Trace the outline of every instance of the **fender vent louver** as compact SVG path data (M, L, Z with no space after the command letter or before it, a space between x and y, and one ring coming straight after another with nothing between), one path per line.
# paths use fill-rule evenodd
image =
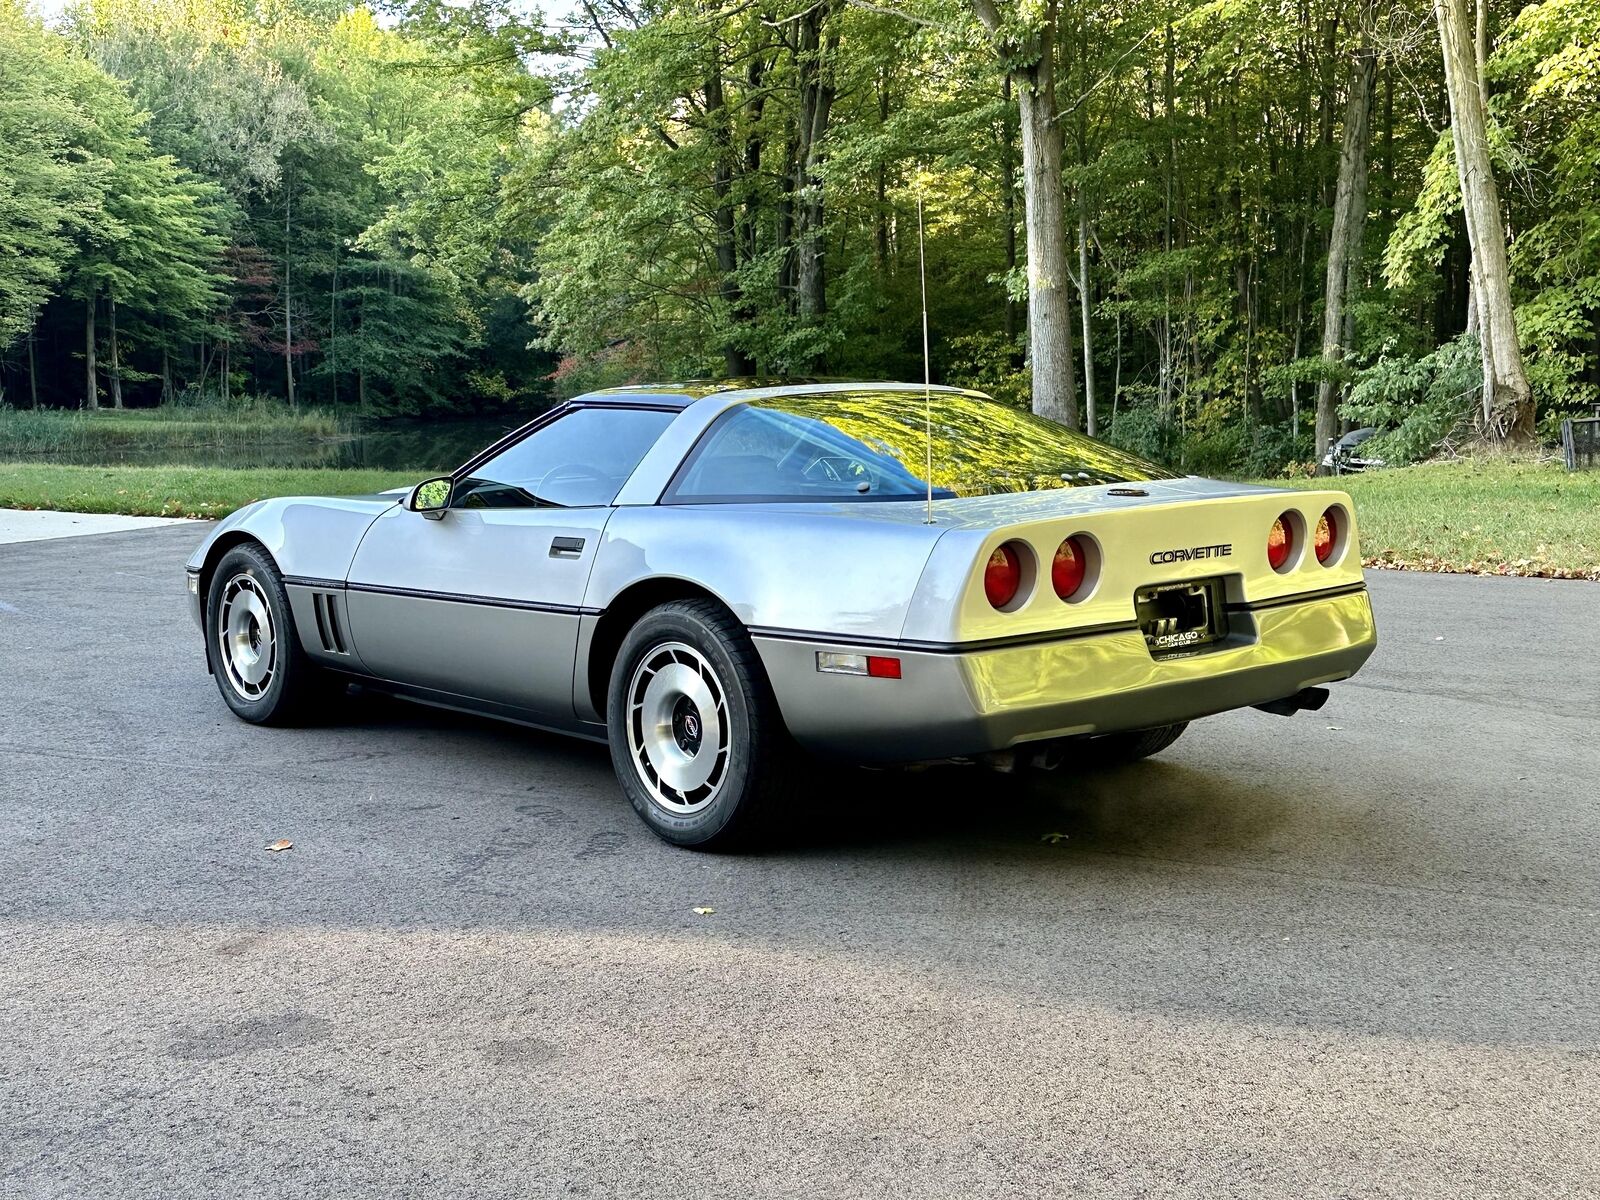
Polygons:
M336 593L312 592L312 601L320 644L326 653L346 655L348 651L341 628L338 597Z

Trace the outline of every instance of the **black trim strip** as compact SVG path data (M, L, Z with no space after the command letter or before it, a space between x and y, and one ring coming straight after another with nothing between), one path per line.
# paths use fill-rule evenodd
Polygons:
M1116 633L1139 631L1138 621L1122 621L1067 629L983 639L957 643L850 636L784 628L751 626L749 630L750 636L787 641L816 642L872 649L901 650L937 654L952 654L1064 642ZM1228 605L1229 612L1246 612L1330 599L1367 591L1363 582L1250 603Z
M576 616L599 614L602 610L574 605L565 605L526 600L470 594L461 594L352 582L341 585L349 592L359 592L407 598Z
M938 654L952 654L1072 641L1084 638L1138 630L1137 621L1123 621L1066 629L958 642L941 642L910 639L891 639L832 634L782 628L749 627L750 636L787 641L816 642L869 649L886 649Z
M283 575L282 580L285 585L303 587L327 591L343 591L346 587L345 581L315 577L305 577L290 575Z
M1361 593L1368 590L1363 582L1337 586L1252 602L1234 603L1227 606L1229 612L1243 612L1256 611L1337 598L1346 595Z

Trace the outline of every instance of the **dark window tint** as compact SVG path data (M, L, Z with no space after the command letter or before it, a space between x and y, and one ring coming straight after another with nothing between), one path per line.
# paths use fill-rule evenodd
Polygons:
M924 496L930 443L934 497L973 496L1174 477L1160 467L1043 418L972 395L935 393L926 408L921 394L864 391L760 400L728 411L691 454L668 498L680 502L780 499L906 500Z
M677 415L671 412L597 406L572 410L492 458L456 484L453 505L460 507L598 506L610 504L647 451Z

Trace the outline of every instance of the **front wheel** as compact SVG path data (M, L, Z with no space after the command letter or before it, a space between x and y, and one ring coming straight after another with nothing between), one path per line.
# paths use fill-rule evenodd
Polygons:
M230 548L212 573L207 602L206 636L217 685L224 701L241 719L258 724L294 724L309 715L328 677L311 662L298 641L287 593L275 565L262 547L247 543Z
M612 761L624 791L639 816L663 839L679 846L722 850L749 846L768 832L791 798L795 782L794 750L781 721L760 661L745 629L714 601L675 601L652 610L627 634L613 667L608 693L607 722Z

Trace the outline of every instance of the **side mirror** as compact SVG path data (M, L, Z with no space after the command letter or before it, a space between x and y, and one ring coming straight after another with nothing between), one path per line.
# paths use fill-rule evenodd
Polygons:
M452 481L450 477L439 477L419 483L407 497L406 506L410 511L418 512L426 518L434 520L442 519L450 504L452 489Z

